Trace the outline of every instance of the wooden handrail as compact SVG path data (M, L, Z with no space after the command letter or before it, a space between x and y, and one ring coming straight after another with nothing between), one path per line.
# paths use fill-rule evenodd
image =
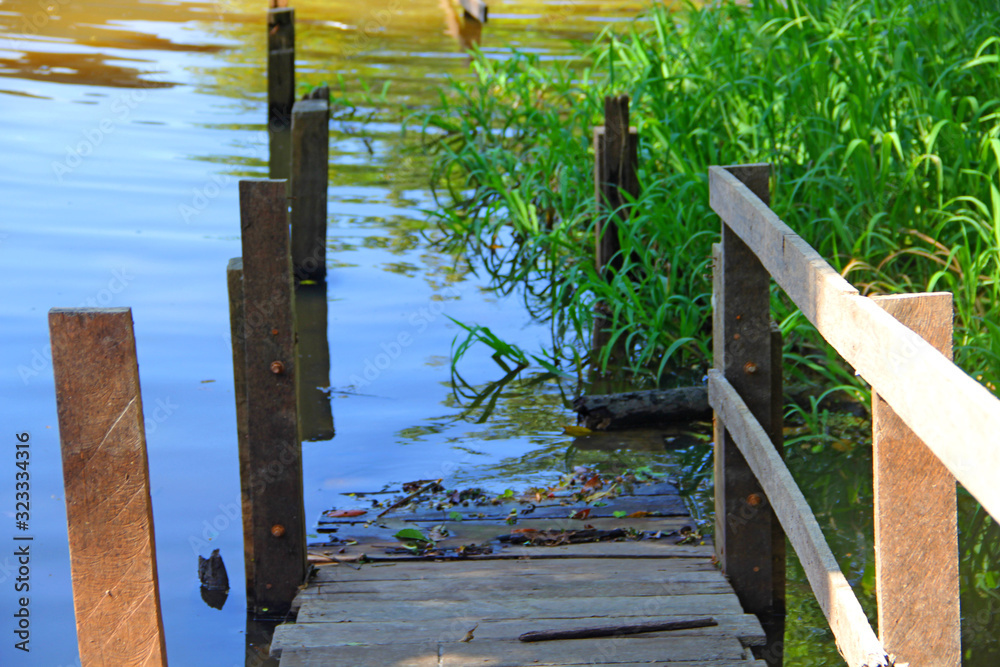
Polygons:
M838 646L851 667L866 665L889 665L885 650L871 627L863 610L837 563L805 498L767 435L738 393L717 369L709 370L709 402L737 444L764 490L802 564L811 586L837 640Z
M1000 484L995 483L1000 467L1000 400L920 337L850 285L740 181L721 167L710 167L710 205L759 258L766 269L821 334L892 407L951 472L994 518L1000 519Z
M773 510L795 548L843 654L852 667L890 664L895 654L895 665L960 665L955 479L963 483L993 517L1000 517L1000 487L992 481L1000 466L1000 447L995 446L1000 428L1000 400L951 362L952 306L950 293L864 297L769 209L769 164L709 168L710 204L722 219L722 241L714 250L716 274L713 290L716 368L709 373L709 401L716 413L717 552L742 600L776 581L774 573L747 578L745 564L756 557L726 547L734 534L742 544L765 543L773 530L756 508ZM875 543L881 640L880 644L823 538L816 520L783 462L771 415L763 408L776 399L757 376L766 363L775 364L780 378L780 350L767 353L769 309L768 282L772 276L826 340L872 385L875 481ZM751 472L766 496L719 504L718 494L729 497ZM781 655L769 657L768 665L781 665ZM731 457L731 442L745 459Z

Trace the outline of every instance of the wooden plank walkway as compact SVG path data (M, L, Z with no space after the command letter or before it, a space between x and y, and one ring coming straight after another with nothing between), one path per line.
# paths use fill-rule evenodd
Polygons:
M713 563L713 547L690 530L692 522L675 488L665 483L643 487L593 508L564 495L528 505L517 503L424 510L395 516L381 527L363 523L369 516L326 518L320 528L333 536L328 545L310 547L312 555L340 560L318 566L315 576L296 598L297 621L277 627L270 650L283 667L516 667L529 666L695 664L710 667L764 667L764 661L754 661L749 647L764 645L764 633L755 616L744 614L731 587ZM524 632L688 619L711 616L717 626L623 636L524 643L517 639ZM405 526L438 535L435 548L426 555L411 555L392 535ZM644 538L539 546L516 544L531 539L550 543L602 533ZM582 509L591 511L583 520L566 518ZM513 509L517 524L507 524ZM478 555L456 556L461 549Z

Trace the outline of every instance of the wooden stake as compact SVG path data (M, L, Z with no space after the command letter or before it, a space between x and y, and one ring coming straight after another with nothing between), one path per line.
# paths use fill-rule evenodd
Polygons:
M608 96L605 100L605 125L594 129L595 172L595 197L598 209L598 220L595 228L596 264L598 271L605 274L609 266L618 271L622 265L618 229L615 219L627 220L629 216L624 193L635 199L639 194L637 175L638 153L638 139L637 130L629 126L629 96L623 95L618 97Z
M229 261L227 268L227 276L230 316L238 444L244 548L245 578L247 599L252 599L254 588L254 562L252 522L251 481L249 452L247 442L247 410L245 324L242 258L234 258Z
M296 365L286 182L261 179L240 181L240 198L242 231L247 403L247 449L249 458L254 567L254 594L250 605L257 616L280 616L285 614L306 573L306 547L302 484L301 446L298 437L296 397Z
M780 665L784 614L784 534L760 485L739 449L730 439L723 423L717 419L715 433L716 552L718 558L745 610L759 616L768 634L768 665ZM774 346L770 315L769 274L751 249L723 222L721 244L715 267L713 329L716 367L738 392L767 433L778 451L782 449L781 423L775 418L781 410L773 404L781 401L780 382L780 361L772 359L781 342ZM769 164L729 167L730 172L750 188L765 204L769 203Z
M49 319L61 444L74 599L80 657L83 667L110 665L166 666L164 635L160 610L153 522L142 408L131 310L127 308L91 309L51 309Z
M295 103L292 113L291 185L292 195L292 215L291 248L294 273L297 280L325 281L326 273L327 204L329 128L329 98L303 100Z
M873 392L874 523L875 531L876 579L880 638L888 652L895 654L897 661L917 665L956 666L961 664L961 647L955 478L880 396ZM874 301L903 324L921 336L948 358L952 359L953 306L951 293L932 293L873 297Z
M269 141L269 176L273 179L286 179L290 177L291 136L290 132L295 91L294 72L295 45L294 34L294 8L278 8L268 10L268 119Z

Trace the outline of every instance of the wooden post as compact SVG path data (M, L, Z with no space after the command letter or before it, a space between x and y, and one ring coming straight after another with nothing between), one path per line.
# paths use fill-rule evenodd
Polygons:
M166 666L164 635L160 609L152 510L143 417L131 310L127 308L89 309L51 309L49 321L58 410L78 644L83 667L107 665Z
M599 272L607 276L608 265L616 271L620 269L623 263L620 253L620 245L615 217L625 221L629 218L624 193L635 199L639 194L637 175L638 153L638 130L629 126L629 96L605 97L605 125L594 129L595 172L595 193L598 215L595 231L596 253L596 265Z
M886 650L896 656L896 662L914 665L957 666L961 664L958 554L955 478L873 388L874 519L879 633ZM953 313L951 293L933 293L873 297L877 304L948 357L952 356Z
M271 178L288 178L289 174L291 141L290 132L295 91L294 72L295 45L294 32L294 9L288 8L268 9L267 27L268 31L268 121L270 156L269 173Z
M306 548L302 482L301 444L298 438L296 395L296 366L287 198L285 181L260 179L240 181L247 399L247 443L251 486L250 490L254 567L254 594L250 604L256 616L283 616L306 575Z
M291 186L292 194L292 215L291 248L294 273L297 280L325 281L326 273L327 205L329 129L329 100L328 99L307 99L295 103L292 114Z
M320 441L333 439L335 432L329 391L320 388L328 388L330 384L330 353L327 333L328 321L327 289L325 285L300 284L295 289L295 316L298 341L298 399L300 439L304 441Z
M759 483L735 443L731 442L723 424L717 418L715 432L715 463L716 545L717 557L746 611L758 615L768 636L768 647L763 654L769 665L780 665L782 661L785 569L784 534ZM782 448L781 423L775 418L780 412L780 370L780 362L772 357L780 348L780 338L775 342L770 315L770 276L757 257L727 225L722 223L722 238L715 264L713 329L715 366L738 392L780 452ZM758 164L726 168L765 203L769 204L769 164Z
M244 548L245 578L247 600L252 599L254 592L254 567L252 505L250 492L251 480L249 452L247 448L247 409L246 364L243 268L242 258L234 258L229 261L227 268L227 276L230 316L238 444Z

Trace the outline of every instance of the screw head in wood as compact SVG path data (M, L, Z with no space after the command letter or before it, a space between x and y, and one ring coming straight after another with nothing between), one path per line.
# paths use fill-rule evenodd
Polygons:
M755 362L749 361L744 366L744 372L747 374L754 374L758 371L758 367Z
M286 532L284 526L280 524L275 524L271 529L271 534L275 537L279 538L283 536Z
M747 498L747 503L751 506L760 506L763 502L763 498L761 494L755 493L751 493Z
M275 361L270 364L270 369L273 374L279 375L284 372L284 366L282 362L278 361Z

